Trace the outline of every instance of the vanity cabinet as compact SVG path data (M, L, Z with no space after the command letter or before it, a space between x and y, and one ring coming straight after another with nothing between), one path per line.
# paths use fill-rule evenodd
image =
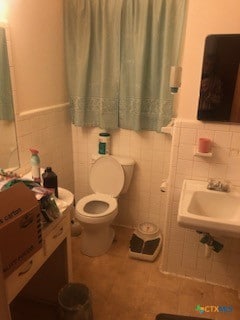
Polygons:
M5 279L0 271L0 320L16 320L25 318L27 320L33 317L28 314L28 310L34 309L37 313L36 307L39 306L39 310L43 311L44 305L48 308L56 309L57 303L57 294L60 288L72 280L71 234L71 213L73 209L73 205L69 205L61 214L61 216L44 228L42 232L43 244L42 248ZM47 320L44 314L44 319Z

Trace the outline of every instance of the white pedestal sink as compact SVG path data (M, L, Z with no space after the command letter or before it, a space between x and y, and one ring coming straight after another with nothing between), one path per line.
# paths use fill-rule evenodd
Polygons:
M207 189L207 181L188 180L184 180L180 199L177 219L179 226L194 229L198 231L207 232L214 235L240 238L240 193L238 189L234 188L229 192L225 192L210 190Z

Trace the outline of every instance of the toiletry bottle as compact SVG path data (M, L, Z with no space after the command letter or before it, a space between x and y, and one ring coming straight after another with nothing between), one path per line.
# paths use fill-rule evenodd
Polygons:
M111 134L103 132L105 133L100 133L99 136L99 148L98 153L101 154L110 154L110 135Z
M29 149L31 152L32 153L30 161L31 163L31 167L32 179L37 182L39 183L41 182L40 173L40 161L39 154L38 156L39 151L35 149Z
M58 182L57 175L53 172L51 167L47 167L42 175L43 181L43 185L45 188L52 189L52 191L54 191L55 196L58 197Z

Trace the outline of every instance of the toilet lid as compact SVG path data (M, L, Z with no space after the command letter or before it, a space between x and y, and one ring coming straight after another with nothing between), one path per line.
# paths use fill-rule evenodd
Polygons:
M103 156L95 161L91 168L90 173L90 185L92 189L95 193L99 193L111 195L113 197L117 197L120 193L123 187L124 183L124 172L122 167L119 162L110 156Z

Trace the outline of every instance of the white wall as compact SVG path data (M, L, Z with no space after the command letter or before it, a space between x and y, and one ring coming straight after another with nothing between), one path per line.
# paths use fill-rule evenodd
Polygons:
M197 110L201 76L202 62L204 49L205 39L207 35L211 34L240 33L240 0L212 0L208 1L204 0L189 0L189 3L186 26L186 32L183 56L182 65L183 70L182 75L182 86L179 92L178 102L179 104L177 114L180 118L196 119Z
M21 167L20 172L25 173L30 170L30 155L29 148L31 147L36 148L39 152L41 163L41 167L45 168L50 165L58 177L58 182L59 186L66 188L73 192L73 179L73 163L72 158L73 156L71 134L71 126L69 116L69 107L63 104L64 105L55 105L50 108L42 108L38 110L33 110L28 113L17 115L17 121L18 143Z
M63 8L62 1L56 0L43 0L39 1L25 0L11 0L9 3L9 12L8 19L12 42L12 51L15 68L15 73L18 105L16 106L18 112L27 111L27 110L60 104L68 101L66 87L66 80L64 64L63 35Z
M4 139L2 135L1 139L2 139L0 146L0 164L1 168L13 168L18 166L18 161L16 149L16 142L15 129L15 125L13 121L0 120L0 132L4 132Z
M64 106L57 106L66 103L66 92L63 53L62 12L62 1L54 0L33 1L29 0L10 0L9 21L13 44L13 58L16 64L16 83L18 103L18 113L40 108L40 112L31 112L20 115L18 119L18 134L20 145L20 155L23 165L28 166L28 147L35 145L41 149L44 165L57 165L62 181L71 184L71 148L68 144L71 140L67 110ZM209 261L203 259L195 233L182 230L176 226L176 211L181 182L184 177L197 177L205 180L211 172L218 175L234 173L234 166L224 156L226 149L230 152L239 134L239 126L225 127L213 126L200 128L212 136L218 145L222 132L226 133L219 146L215 145L217 152L214 158L208 162L181 158L185 156L193 157L191 149L195 143L199 128L199 123L189 124L184 119L179 127L175 129L175 133L171 159L171 184L170 197L163 264L164 270L236 287L239 281L237 274L239 266L239 249L235 241L226 241L227 250ZM162 230L165 217L166 194L160 192L161 180L168 176L171 140L167 136L153 132L134 132L121 129L112 132L112 150L114 154L130 156L136 160L136 166L132 183L128 194L121 199L119 204L120 210L117 223L132 226L144 220L151 220L159 224ZM187 17L186 34L182 65L183 69L182 85L179 96L178 117L196 119L201 72L202 59L205 37L211 33L240 33L240 0L189 0L189 8ZM75 190L77 199L91 192L88 183L89 162L91 154L97 152L97 137L99 129L83 129L72 126L75 185ZM234 158L234 165L239 165L239 160ZM47 109L47 105L54 108Z
M225 246L219 254L212 251L211 257L206 258L204 245L200 241L202 236L196 233L196 231L185 228L179 227L177 223L177 218L178 208L182 184L184 179L193 179L206 181L210 178L230 180L233 185L240 186L240 125L205 123L194 120L178 119L175 124L172 145L172 150L170 168L170 187L168 209L162 264L162 270L184 276L192 277L205 281L229 287L240 290L240 276L238 271L240 264L240 254L239 239L234 239L218 236L214 238ZM212 141L212 151L213 155L211 158L199 157L194 156L195 148L197 144L199 137L209 137Z
M240 33L240 2L236 0L213 0L209 1L197 0L189 0L189 4L186 27L186 33L182 65L183 69L182 84L178 99L177 120L175 124L172 145L170 171L170 186L164 249L161 270L230 287L239 290L240 286L239 268L240 260L239 240L221 237L216 239L224 244L224 249L219 253L213 253L209 259L204 256L204 246L199 242L200 236L193 230L181 228L177 225L177 213L182 183L184 179L193 179L206 180L210 177L230 180L235 185L240 186L240 176L239 172L240 162L240 124L204 123L196 120L204 46L206 36L210 34ZM213 142L213 158L199 158L192 156L199 137L209 137Z
M17 135L21 168L20 172L24 173L30 170L30 155L29 148L35 148L40 151L41 167L51 166L58 176L59 185L73 191L73 169L71 128L67 94L64 57L63 30L63 6L62 1L56 0L47 1L17 0L8 0L8 13L6 17L8 21L12 52L10 59L16 117Z
M167 135L149 131L136 132L130 130L120 129L111 131L111 154L130 157L136 161L132 182L129 191L119 199L119 213L115 221L116 225L135 226L139 223L146 221L153 222L157 224L163 232L165 219L166 193L160 192L160 187L162 180L168 177L169 164L170 158L171 138ZM98 128L83 128L72 126L73 141L74 176L75 178L75 192L76 200L93 192L90 188L89 183L89 174L91 155L98 153L98 134L102 131Z
M135 159L137 164L133 181L133 185L130 189L128 194L120 201L120 212L117 222L130 226L142 221L152 219L158 223L162 230L165 214L164 207L166 196L160 193L161 179L167 178L169 169L170 147L171 141L169 137L152 132L142 132L138 133L120 129L112 133L113 154L130 155ZM207 34L212 33L237 32L239 26L240 4L238 0L213 0L209 1L195 0L190 0L187 17L186 34L183 56L183 72L182 85L179 96L176 100L178 104L177 116L182 117L196 119L197 102L200 82L202 57L205 38ZM77 199L87 194L91 193L88 183L89 158L91 153L97 152L97 139L98 129L83 129L73 127L75 185L75 190ZM155 174L153 169L156 165L160 168L164 168L161 174ZM157 140L158 147L157 151L155 145Z

